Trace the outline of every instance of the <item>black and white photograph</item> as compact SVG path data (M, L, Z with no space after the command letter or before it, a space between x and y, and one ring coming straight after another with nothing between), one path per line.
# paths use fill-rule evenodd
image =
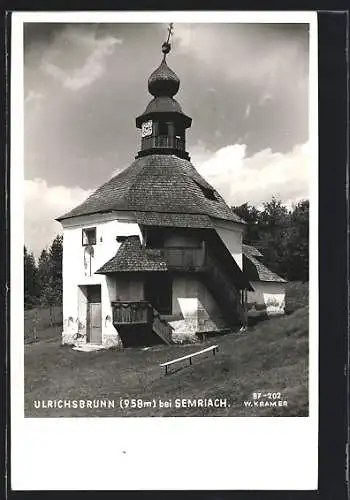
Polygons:
M24 401L17 405L26 421L61 419L84 427L91 420L102 422L123 418L133 425L150 417L184 417L225 423L243 420L281 422L308 419L317 400L317 320L317 284L312 246L317 240L317 176L317 116L312 117L312 72L318 55L311 53L311 21L307 14L298 21L259 16L236 22L234 16L219 22L179 19L170 12L158 19L124 17L94 21L93 12L86 21L51 16L49 21L32 18L22 23L22 106L20 152L15 174L23 185L16 235L24 223L21 250L23 270L18 272L22 283L23 338L16 333L22 347L17 359L23 361Z
M26 416L308 416L308 268L309 249L308 128L308 24L208 24L24 24L24 132L25 218L24 274Z

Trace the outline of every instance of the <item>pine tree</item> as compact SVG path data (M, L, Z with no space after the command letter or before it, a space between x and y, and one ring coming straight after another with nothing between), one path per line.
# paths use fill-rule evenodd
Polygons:
M54 322L53 313L53 307L54 303L51 288L52 288L51 281L52 283L51 274L51 261L50 256L47 250L43 249L40 255L38 262L38 280L40 288L40 303L45 306L49 306L50 322L52 327Z
M54 239L49 249L50 265L51 289L52 287L54 298L56 304L60 304L62 301L62 266L63 244L63 235L57 235Z
M38 264L38 279L40 286L40 303L49 307L50 321L52 326L54 322L54 317L53 313L55 305L60 305L62 301L62 236L58 235L54 239L48 251L45 248L41 253Z
M32 252L28 252L26 246L24 246L24 300L25 308L31 308L37 304L39 299L40 291L38 280L38 272L34 256Z
M49 282L50 278L50 257L48 251L45 249L43 249L40 255L38 262L38 280L40 288L41 292L42 291L46 284Z

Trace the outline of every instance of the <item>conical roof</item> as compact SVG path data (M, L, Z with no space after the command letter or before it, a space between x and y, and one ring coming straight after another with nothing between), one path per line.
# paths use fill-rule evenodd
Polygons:
M112 178L93 193L81 204L56 220L61 220L84 215L116 211L125 211L134 212L136 218L140 223L154 225L165 225L183 227L210 227L210 219L212 218L244 223L230 208L216 190L200 176L190 161L180 158L174 155L154 154L138 158L126 169Z

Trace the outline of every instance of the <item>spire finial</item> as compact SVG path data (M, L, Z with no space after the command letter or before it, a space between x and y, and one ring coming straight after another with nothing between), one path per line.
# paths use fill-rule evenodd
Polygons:
M162 51L164 55L163 58L165 61L166 56L170 51L171 47L170 43L170 39L173 34L173 23L169 23L169 26L167 30L168 32L168 36L166 42L163 43L162 47Z

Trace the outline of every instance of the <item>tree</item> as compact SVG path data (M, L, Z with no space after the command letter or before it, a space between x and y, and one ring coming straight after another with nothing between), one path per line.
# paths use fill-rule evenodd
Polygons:
M41 253L38 264L38 276L40 287L40 303L49 307L50 321L52 326L54 322L53 311L54 306L61 304L62 300L62 236L56 236L48 250L44 249Z
M49 307L50 323L52 327L54 323L54 318L53 309L56 304L57 306L57 295L55 290L51 282L50 282L45 285L41 291L41 303Z
M53 292L55 296L55 303L58 304L62 302L62 267L63 245L63 235L57 235L54 239L51 245L49 250L49 254L51 266L50 270L51 280L51 285Z
M295 280L308 281L309 277L309 200L303 200L297 204L291 214L291 226L287 242L288 264L288 276L290 280Z
M245 233L245 240L247 243L251 242L251 243L255 242L260 239L258 222L259 224L259 216L260 214L258 209L246 203L243 204L235 207L231 207L234 212L241 218L246 222Z
M260 210L246 203L237 207L232 207L235 213L247 222L246 227L244 241L248 244L255 246L263 253L262 262L273 271L291 281L301 280L308 281L309 257L309 200L299 201L291 211L279 200L273 197L270 202L265 202Z
M259 229L264 242L263 257L263 261L268 268L286 278L287 277L288 257L289 259L287 248L288 236L290 229L290 214L286 206L283 205L281 201L273 197L271 201L263 204L263 209L260 213L259 220Z
M46 284L49 282L50 278L50 257L48 251L45 249L43 249L38 260L38 280L40 288L41 292L42 291Z
M52 290L52 268L51 259L49 253L46 249L43 249L40 255L38 262L38 280L40 288L40 302L41 304L49 307L50 321L52 327L54 321L53 314L54 298L54 294Z
M24 246L24 300L25 308L31 308L38 303L40 291L38 280L38 272L34 256L32 252L28 252L26 246Z

